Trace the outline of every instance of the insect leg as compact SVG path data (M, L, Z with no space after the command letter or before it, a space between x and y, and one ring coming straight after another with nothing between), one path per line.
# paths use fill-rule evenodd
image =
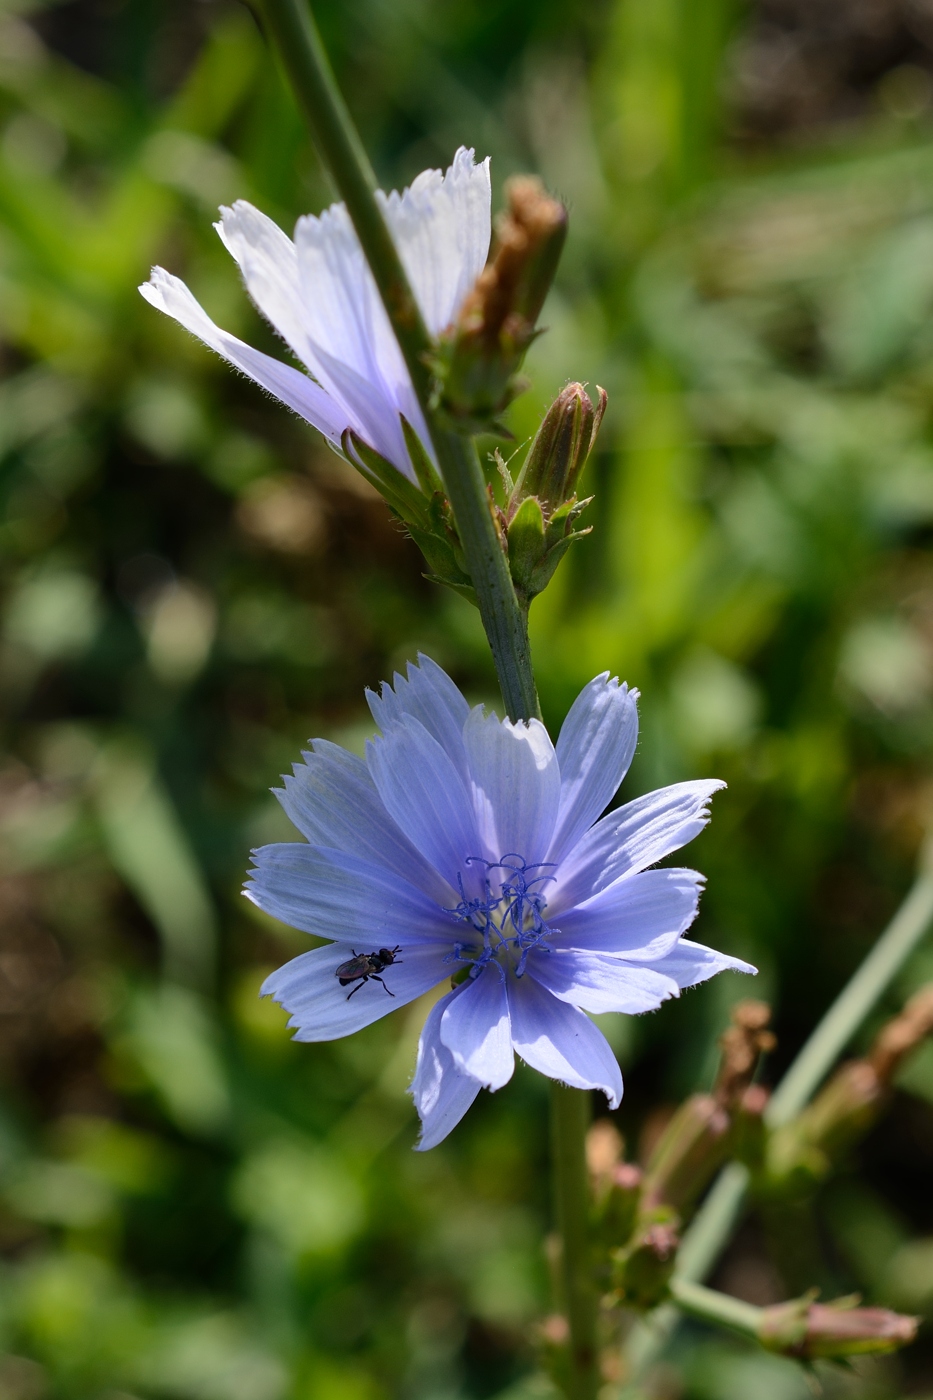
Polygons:
M356 986L348 994L346 999L347 1001L358 991L359 991L368 979L368 976L363 976Z
M380 983L383 987L387 994L393 997L396 995L391 992L381 977L375 974L370 974L372 978Z

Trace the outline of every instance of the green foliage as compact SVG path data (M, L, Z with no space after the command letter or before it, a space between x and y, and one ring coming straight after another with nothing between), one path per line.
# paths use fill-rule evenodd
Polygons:
M0 25L0 715L0 911L0 1389L12 1399L362 1400L535 1394L527 1328L547 1306L544 1091L530 1073L480 1102L448 1144L421 1157L407 1090L424 1004L335 1045L292 1046L280 1010L257 999L264 973L308 944L237 897L249 848L290 833L268 790L313 733L359 748L371 729L361 694L423 647L481 700L495 689L474 609L421 577L422 558L379 497L296 421L145 305L135 289L155 260L184 275L221 325L284 357L252 310L210 225L217 203L247 197L286 226L329 195L250 14L228 5L4 8ZM398 185L465 142L493 155L494 180L533 167L572 207L565 261L526 366L533 386L508 412L520 444L568 378L607 385L610 408L582 481L594 532L567 557L530 615L545 714L555 727L581 684L608 667L642 690L642 741L625 796L692 775L727 777L709 832L689 855L710 877L697 937L759 963L786 1060L864 952L905 887L928 808L933 706L933 321L933 136L927 122L867 115L836 142L748 155L726 135L720 100L729 45L747 21L723 0L604 5L385 6L322 7L321 24L383 181ZM918 1057L892 1114L804 1224L780 1215L738 1242L729 1267L770 1299L822 1281L828 1297L857 1287L879 1305L933 1312L928 1180L933 1152L933 1061ZM619 1125L631 1140L658 1133L650 1112L709 1082L728 1004L746 989L726 976L645 1019L606 1024L627 1074ZM686 1397L806 1396L791 1363L692 1336L677 1355ZM897 1370L828 1381L830 1394L899 1395ZM901 992L930 975L928 954L911 971Z

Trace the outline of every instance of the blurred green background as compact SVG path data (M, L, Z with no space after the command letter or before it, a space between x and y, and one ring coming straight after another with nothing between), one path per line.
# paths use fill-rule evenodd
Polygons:
M360 748L371 728L361 693L424 648L478 701L496 690L476 613L421 579L421 559L368 488L300 424L145 304L135 290L156 260L184 276L220 324L284 356L249 304L211 225L218 202L247 197L286 226L331 196L252 15L232 0L2 0L0 36L0 1400L520 1400L549 1394L534 1376L528 1325L548 1306L546 1085L523 1070L430 1155L412 1154L417 1122L406 1094L423 1007L399 1011L347 1042L294 1047L279 1009L256 998L263 975L306 944L237 897L250 846L290 835L269 789L312 734ZM757 992L774 1000L780 1044L767 1075L777 1075L903 896L933 803L933 14L929 0L563 0L326 0L318 18L382 183L398 187L464 143L492 156L495 196L512 170L535 169L571 206L570 244L511 424L520 443L568 376L607 387L611 406L589 475L594 530L533 609L533 638L546 717L556 726L581 684L608 666L642 690L642 742L624 796L691 775L718 774L730 782L691 857L710 877L697 937L760 964ZM758 1303L810 1285L933 1315L933 1052L914 1063L888 1116L819 1200L815 1228L752 1220L738 1234L716 1281ZM617 1121L634 1154L681 1095L709 1083L730 1003L751 989L729 974L640 1020L608 1019L628 1087ZM692 1326L681 1334L662 1375L668 1400L806 1400L809 1383L796 1367ZM901 1358L826 1377L829 1396L933 1395L933 1350L923 1339ZM887 1006L933 973L931 949L914 960Z

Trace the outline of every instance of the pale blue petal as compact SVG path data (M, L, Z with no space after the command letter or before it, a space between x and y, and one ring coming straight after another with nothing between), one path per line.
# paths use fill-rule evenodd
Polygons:
M470 712L468 703L455 684L439 665L420 652L417 665L409 662L407 678L396 672L392 685L383 684L380 695L367 689L366 697L375 721L383 733L407 715L419 721L445 751L465 778L467 774L463 735L463 729Z
M510 982L509 995L514 1049L525 1062L550 1078L580 1089L599 1089L605 1093L611 1108L616 1108L621 1100L623 1089L621 1073L615 1057L604 1036L583 1012L552 995L528 975Z
M304 316L296 250L292 240L268 217L245 200L238 200L230 207L221 206L221 219L214 226L227 250L238 264L250 296L261 312L287 343L299 359L309 364L306 320Z
M680 988L686 988L704 982L721 971L730 970L757 976L757 968L739 959L687 940L680 940L673 950L655 964L656 970L675 980Z
M318 936L354 945L362 951L417 940L444 944L448 950L464 926L413 885L382 866L377 866L345 851L312 847L297 842L265 846L252 853L254 864L244 894L261 909L293 927Z
M543 724L534 718L528 723L502 720L478 707L472 711L463 729L478 828L494 861L508 853L519 855L530 867L545 860L560 802L560 772L554 748ZM535 874L548 874L544 869Z
M454 319L486 262L491 236L491 189L488 158L476 166L473 151L460 147L449 169L443 174L438 170L423 171L402 194L377 192L377 198L391 230L430 334L438 336Z
M344 204L334 204L319 216L307 215L298 220L295 231L298 275L308 336L316 351L350 368L387 401L391 400L393 387L407 376L401 352L394 337L372 275Z
M584 904L553 917L549 905L544 917L555 930L550 940L554 947L614 953L636 961L655 961L669 951L696 916L703 875L689 869L661 869L642 872L623 878Z
M553 950L533 953L529 959L527 975L533 977L554 996L593 1014L612 1012L638 1014L655 1009L665 1000L679 995L680 985L672 974L664 972L665 962L649 966L635 965L611 954Z
M360 758L325 740L314 740L313 750L304 754L305 763L294 765L293 774L284 776L285 791L275 791L284 810L311 845L347 850L373 864L383 865L412 883L443 907L451 907L457 902L452 889L407 839L387 813L367 767Z
M297 1028L294 1039L304 1042L326 1041L351 1034L428 991L449 975L449 966L444 959L444 950L435 946L404 945L397 959L382 975L389 992L375 980L342 988L336 976L336 969L350 958L351 952L346 944L332 944L306 952L290 961L267 978L260 995L270 996L290 1013L289 1027ZM359 947L359 952L371 952L374 944Z
M555 912L581 903L628 872L643 870L694 839L709 821L709 801L713 794L726 785L717 779L681 783L644 795L610 813L587 832L560 865L554 885L550 887L549 903Z
M560 810L548 860L560 861L601 814L613 798L631 763L638 738L637 691L630 691L607 672L590 682L575 700L562 726L556 748L561 777Z
M513 1076L514 1064L510 1027L509 1006L505 980L496 964L488 964L479 976L464 983L460 995L448 1002L441 1018L440 1034L443 1044L450 1050L457 1067L491 1090L499 1089Z
M422 854L455 889L461 873L468 888L481 888L481 866L465 864L469 857L479 858L485 855L473 817L472 803L458 769L440 744L421 723L408 715L390 726L387 734L367 744L367 763L382 801L392 818Z
M160 267L154 267L149 283L140 286L139 291L149 303L175 320L236 368L303 418L338 446L343 432L350 423L341 405L307 375L257 350L219 328L209 317L183 282Z
M473 1103L481 1088L478 1081L458 1069L450 1052L440 1037L440 1023L445 1010L452 999L462 994L464 990L462 986L449 993L432 1008L421 1034L415 1073L410 1090L421 1120L422 1130L416 1150L426 1152L445 1138L460 1121Z

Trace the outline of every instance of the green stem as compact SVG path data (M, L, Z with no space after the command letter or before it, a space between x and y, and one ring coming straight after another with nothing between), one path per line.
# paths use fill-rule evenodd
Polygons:
M596 1330L596 1294L592 1278L589 1215L589 1188L585 1155L585 1137L591 1118L589 1094L552 1081L551 1088L551 1126L556 1218L561 1239L561 1268L562 1302L569 1326L568 1369L568 1400L595 1400L599 1382Z
M767 1106L765 1117L770 1128L781 1126L799 1113L922 938L933 920L933 874L928 865L929 855L925 850L920 873L910 891L888 926L857 971L824 1016L793 1062Z
M377 186L376 177L336 83L311 12L305 0L262 0L265 16L294 91L303 111L316 147L346 207L375 280L397 338L423 410L427 407L431 390L431 376L425 358L431 349L431 341L391 234L374 197Z
M432 344L398 252L375 197L376 178L336 84L311 12L304 0L263 0L267 21L317 147L337 189L343 199L396 336L432 438L446 492L451 503L508 712L513 721L540 715L531 664L526 617L516 596L490 507L486 485L472 440L468 441L440 424L432 410L432 377L427 363Z
M927 844L921 853L919 875L895 915L855 974L834 1002L794 1060L769 1103L765 1116L769 1128L779 1127L800 1112L928 930L933 919L933 845ZM701 1280L715 1265L740 1216L751 1175L742 1164L734 1162L725 1167L684 1236L678 1257L676 1278L692 1282ZM659 1355L677 1324L677 1310L666 1304L630 1334L627 1350L632 1373L637 1379Z
M749 1338L757 1340L762 1317L762 1309L725 1294L679 1277L671 1279L670 1288L672 1299L680 1311L704 1321L736 1331Z
M526 613L520 607L511 580L507 558L499 539L487 488L473 439L443 431L434 433L441 471L454 513L509 718L517 721L541 716L532 668Z

